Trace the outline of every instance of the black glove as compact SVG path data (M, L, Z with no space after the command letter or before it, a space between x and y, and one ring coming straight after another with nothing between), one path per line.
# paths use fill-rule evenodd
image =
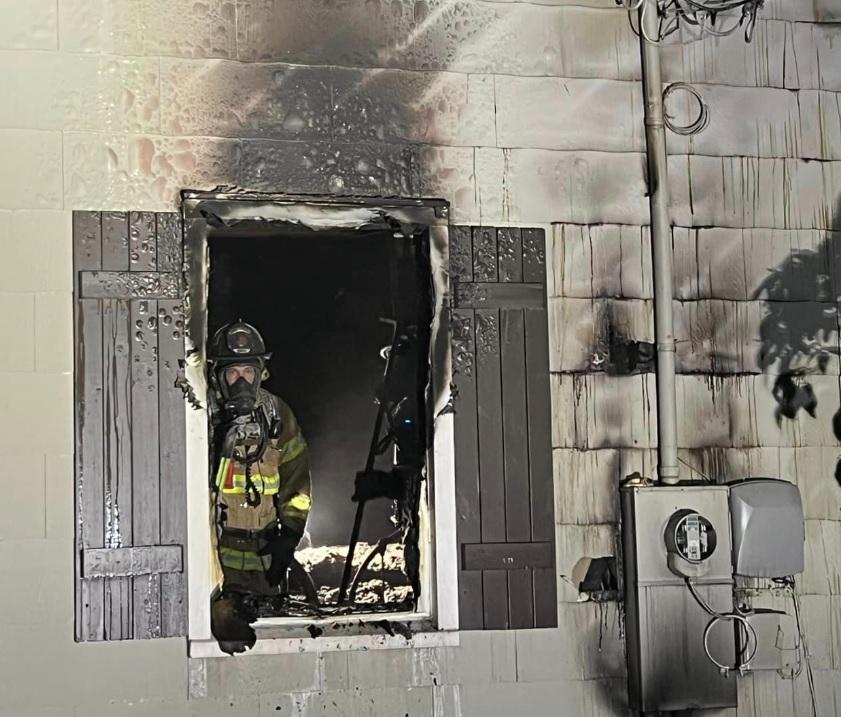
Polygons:
M300 540L302 535L283 526L279 533L270 539L266 545L257 551L257 555L262 556L271 555L271 561L270 567L265 573L267 581L271 586L277 586L282 582L294 557L294 552Z
M403 496L404 490L403 483L400 476L392 472L374 469L367 471L357 472L355 479L355 491L351 499L355 502L383 497L394 499L399 499Z
M256 619L256 613L245 606L240 596L231 596L223 594L211 604L211 630L213 635L217 640L221 650L229 654L242 653L253 647L256 641L256 634L249 623Z

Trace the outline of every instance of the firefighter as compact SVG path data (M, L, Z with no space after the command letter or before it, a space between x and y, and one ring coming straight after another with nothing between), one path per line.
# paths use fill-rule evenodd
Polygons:
M259 332L248 323L238 321L224 326L217 331L209 344L207 364L214 408L211 419L214 439L214 460L212 487L216 501L218 554L223 574L222 597L234 601L235 609L242 616L242 597L277 595L304 532L311 504L310 460L307 445L293 412L285 402L261 387L261 383L268 375L266 364L271 357ZM229 605L218 608L222 612L230 609Z

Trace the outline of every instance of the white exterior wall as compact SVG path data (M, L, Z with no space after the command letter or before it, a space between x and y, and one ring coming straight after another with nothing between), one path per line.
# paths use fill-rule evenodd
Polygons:
M616 607L579 604L566 576L579 556L611 554L615 518L611 481L636 469L651 475L656 432L653 376L585 375L598 332L594 296L609 302L630 337L651 341L651 314L641 105L638 44L612 0L545 0L541 3L431 0L0 0L0 326L6 339L0 358L0 454L6 467L0 514L0 636L0 715L14 717L122 715L425 715L624 715L624 667ZM550 286L560 625L557 630L461 634L461 647L188 660L183 639L97 644L73 643L73 358L70 212L75 209L172 210L179 188L210 188L217 183L275 191L438 195L451 201L456 223L543 225L553 237ZM816 246L841 219L835 207L841 192L841 29L838 0L771 0L750 46L735 36L665 50L666 79L695 81L713 111L710 127L695 139L669 137L677 270L679 359L685 371L754 372L761 303L751 300L757 284L796 246ZM826 374L811 379L819 400L817 415L775 424L768 376L679 376L682 457L701 469L781 475L800 484L808 517L804 609L812 643L821 714L836 713L841 697L841 490L831 475L839 452L830 421L839 404L838 360L831 360ZM738 716L806 714L805 676L794 683L764 675L742 680Z

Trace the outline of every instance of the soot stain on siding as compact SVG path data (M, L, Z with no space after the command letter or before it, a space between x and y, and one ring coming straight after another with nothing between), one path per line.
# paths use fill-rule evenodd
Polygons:
M599 312L596 321L596 336L595 349L588 371L597 372L602 371L610 375L628 375L654 372L656 363L656 353L654 344L650 341L637 339L630 335L631 331L628 325L617 314L612 302L607 302Z

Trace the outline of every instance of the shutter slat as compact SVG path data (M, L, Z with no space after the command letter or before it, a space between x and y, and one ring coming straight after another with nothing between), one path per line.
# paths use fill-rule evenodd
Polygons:
M182 229L180 215L173 213L160 213L156 215L157 237L157 269L162 272L181 271L182 255Z
M552 481L545 478L552 475L551 436L551 403L549 374L547 325L548 317L545 311L525 310L526 359L526 389L528 408L528 440L532 535L532 541L554 540L554 491Z
M541 628L548 628L557 627L558 622L557 587L557 580L554 567L535 569L533 573L534 617L534 627Z
M545 251L545 235L543 230L537 229L522 229L523 268L523 282L546 282Z
M452 227L449 236L450 279L455 282L473 282L472 235L470 227Z
M496 282L498 274L498 262L496 232L496 228L478 227L473 229L472 241L474 282Z
M179 306L182 239L180 215L172 213L73 212L74 266L77 274L76 316L77 464L77 582L76 635L78 640L129 639L186 634L186 582L183 570L186 553L186 481L184 401L175 383L179 359L183 358L183 316Z
M456 488L458 517L460 622L463 629L521 629L557 625L557 613L554 556L554 493L552 476L545 243L543 229L472 227L469 233L472 250L471 275L465 257L467 227L452 228L451 273L453 281L453 359L455 388ZM465 377L457 368L465 355L464 317L474 318L473 373Z
M131 304L131 400L133 533L132 545L157 545L160 540L160 481L159 451L156 447L159 443L158 402L158 321L156 301L134 300ZM160 577L154 573L133 580L134 618L134 635L139 638L160 636Z
M75 367L76 377L76 438L75 447L76 469L76 575L81 576L81 553L83 549L103 547L104 543L103 454L102 333L102 314L100 302L93 300L80 300L75 309L76 343ZM78 640L98 640L104 638L104 587L102 583L94 584L80 580L80 589L76 604L76 636ZM97 252L96 261L102 256Z
M502 412L502 400L499 317L498 310L475 310L476 324L476 359L480 495L482 542L496 542L505 540L505 499ZM505 570L482 570L483 607L483 625L485 629L506 629L508 625L508 603L507 574ZM474 274L484 261L474 255ZM493 273L497 272L495 251L492 259L488 258L488 262L493 261ZM486 231L481 234L486 237L490 232Z
M500 317L504 466L506 538L509 542L527 542L531 540L530 497L527 422L525 353L525 334L522 310L501 310Z
M535 627L533 572L531 568L511 569L507 570L509 604L509 629L527 629Z
M76 544L74 569L76 577L81 575L81 549L101 546L103 538L102 489L103 456L102 437L103 413L101 385L102 371L102 320L100 303L94 301L77 301L74 306L75 346L75 393L76 397L75 432L75 470L76 474L75 535ZM101 216L96 212L75 212L73 216L73 253L74 271L100 269L102 261ZM75 611L75 632L77 640L103 639L104 631L103 613L104 589L102 584L90 584L79 580Z
M180 360L184 358L183 317L182 304L177 300L163 300L158 302L159 310L158 324L159 350L159 406L161 511L161 543L186 546L187 538L185 513L186 500L185 411L185 401L180 391L175 385ZM163 637L187 634L186 572L161 574L161 629ZM180 218L175 214L158 214L158 268L168 271L181 270L181 231Z
M522 248L521 231L517 228L500 228L497 233L498 257L499 265L498 272L499 282L523 282Z
M475 310L476 375L478 422L479 471L482 542L505 542L505 502L501 376L499 341L499 316L497 310Z
M130 364L131 349L129 335L130 312L128 301L104 300L103 305L103 368L105 453L103 494L104 502L104 548L117 548L132 544L132 474ZM130 578L115 578L105 583L106 639L130 639L132 635L132 587Z
M130 271L155 271L157 267L156 226L155 214L151 212L129 212L129 237Z
M454 400L454 429L458 442L455 458L457 526L458 539L462 542L480 542L481 534L476 386L474 312L470 310L454 310L452 314L451 326L453 338L453 371L458 390ZM482 602L482 580L480 572L462 572L459 582L459 602L460 626L464 629L481 629L483 625ZM472 258L470 264L472 274Z
M130 266L128 244L128 219L125 213L119 212L104 212L101 217L102 227L102 258L101 269L108 271L128 271Z
M87 270L97 270L102 268L101 215L97 212L73 212L73 234L74 238L73 249L74 271Z
M508 589L507 570L482 570L483 596L483 617L484 629L509 629L508 610Z
M546 310L526 309L524 313L526 340L526 387L528 407L529 475L531 498L532 541L550 541L554 550L554 493L551 448L551 410L548 338L548 315ZM540 568L533 571L534 616L535 627L557 627L557 578L554 568ZM545 240L542 230L523 230L524 279L546 281Z

